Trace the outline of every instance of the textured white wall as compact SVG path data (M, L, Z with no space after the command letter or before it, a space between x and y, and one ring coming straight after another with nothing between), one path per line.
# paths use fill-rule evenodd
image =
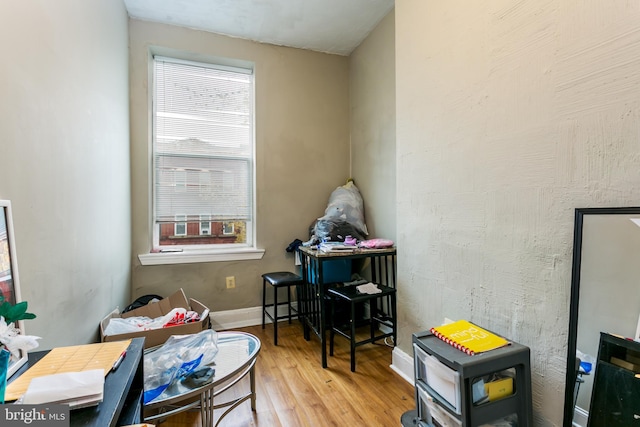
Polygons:
M349 57L350 122L351 164L352 176L364 199L365 218L370 236L395 240L396 236L396 216L395 199L396 187L395 140L396 136L395 73L395 37L394 14L392 10L378 25L367 38Z
M37 318L24 324L28 333L42 337L40 349L90 342L98 338L98 322L116 306L130 302L131 211L130 206L127 16L122 2L107 0L80 2L71 0L49 1L12 1L2 1L0 16L0 38L4 41L0 69L0 197L12 200L22 295Z
M491 2L396 0L397 180L400 306L401 320L399 344L404 351L410 352L411 334L442 322L443 318L466 318L531 347L535 425L561 425L562 418L572 250L573 216L575 207L637 205L640 198L640 29L640 3L621 1L495 1Z

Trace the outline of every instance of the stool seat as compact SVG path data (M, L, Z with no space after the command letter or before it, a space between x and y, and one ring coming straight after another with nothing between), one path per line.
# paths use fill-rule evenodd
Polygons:
M266 273L262 275L263 279L269 282L273 286L289 286L303 283L302 282L302 277L294 273L285 271L277 272Z
M279 320L287 319L291 323L292 318L298 315L298 310L292 307L291 294L291 286L298 286L303 284L303 278L295 273L284 271L273 272L262 274L263 282L263 296L262 319L262 327L264 330L267 316L272 320L274 327L274 344L278 346L277 324ZM267 304L266 299L266 284L269 283L274 289L273 303ZM278 302L278 289L283 288L285 286L287 290L287 300L284 302ZM278 306L287 305L287 314L282 315L278 315ZM266 310L270 307L273 307L273 315Z
M376 285L382 292L374 294L368 294L359 292L356 285L349 285L349 286L330 288L327 292L332 296L348 301L352 301L356 303L367 301L396 293L397 289L382 285Z
M391 287L378 284L379 293L369 294L359 292L356 285L330 288L327 292L331 298L332 323L330 329L330 355L333 356L334 340L334 335L338 334L350 340L350 351L351 371L355 373L355 350L357 346L377 341L391 336L395 346L397 334L396 289ZM366 322L370 325L369 338L358 340L356 336L356 314L355 305L369 302L370 315ZM340 300L348 302L350 307L349 326L334 325L335 302ZM390 328L390 332L377 331L376 327L382 325Z

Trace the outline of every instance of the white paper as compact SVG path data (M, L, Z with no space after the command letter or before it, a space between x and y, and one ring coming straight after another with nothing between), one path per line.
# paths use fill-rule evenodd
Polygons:
M55 374L33 378L24 396L22 403L27 404L58 403L67 403L72 407L84 406L91 403L96 404L102 401L104 389L104 369L94 369L85 371Z
M382 290L378 288L379 287L375 284L370 282L365 284L357 286L358 291L362 293L369 294L375 294L382 293Z

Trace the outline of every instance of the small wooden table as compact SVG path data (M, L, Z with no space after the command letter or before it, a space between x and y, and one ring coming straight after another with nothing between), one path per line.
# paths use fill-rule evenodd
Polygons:
M256 394L255 389L255 365L261 345L260 340L253 335L242 332L218 332L218 352L214 361L215 375L213 381L197 388L189 388L180 382L175 382L164 391L161 395L144 406L145 416L145 422L163 419L171 415L193 409L200 409L203 426L210 427L214 426L214 409L226 408L216 425L232 410L248 399L251 399L251 408L255 411ZM214 398L235 385L243 379L248 373L250 378L250 392L232 400L214 405Z

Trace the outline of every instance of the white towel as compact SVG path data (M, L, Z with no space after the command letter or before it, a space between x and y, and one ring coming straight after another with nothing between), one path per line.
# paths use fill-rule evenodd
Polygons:
M370 294L375 294L382 293L382 292L381 288L380 290L377 285L371 282L365 284L357 286L357 290L361 293Z

